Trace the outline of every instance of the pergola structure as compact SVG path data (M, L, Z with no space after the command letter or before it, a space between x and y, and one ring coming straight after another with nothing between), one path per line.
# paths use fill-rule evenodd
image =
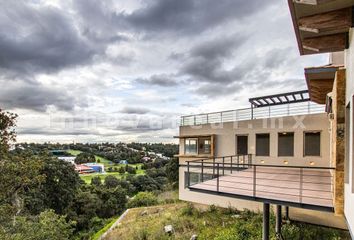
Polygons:
M267 107L285 104L290 104L295 103L306 102L311 100L309 95L309 91L307 90L300 90L302 91L297 91L278 94L264 96L252 98L248 99L251 104L251 114L253 119L253 109L256 108L263 107Z

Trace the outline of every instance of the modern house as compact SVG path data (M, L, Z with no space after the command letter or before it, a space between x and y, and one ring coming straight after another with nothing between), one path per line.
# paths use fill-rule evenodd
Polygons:
M179 159L180 199L188 201L224 207L232 206L241 209L259 210L263 212L263 239L269 239L269 218L270 204L274 205L277 214L276 233L281 236L281 223L282 209L291 219L333 227L354 230L354 198L353 129L354 59L353 13L354 0L288 0L293 20L301 54L331 53L329 65L306 68L305 73L308 89L304 90L259 97L249 99L250 108L185 116L181 117L179 138L180 142Z

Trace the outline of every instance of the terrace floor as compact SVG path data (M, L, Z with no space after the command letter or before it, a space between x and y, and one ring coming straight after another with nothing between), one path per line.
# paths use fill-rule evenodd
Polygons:
M316 206L330 209L333 208L332 183L332 178L330 170L318 169L277 168L269 167L257 167L255 172L253 168L235 172L219 177L219 189L217 192L217 178L199 183L190 186L190 190L196 190L207 191L231 195L242 197L256 198L262 200L271 200L299 204L299 206L305 205L316 208Z

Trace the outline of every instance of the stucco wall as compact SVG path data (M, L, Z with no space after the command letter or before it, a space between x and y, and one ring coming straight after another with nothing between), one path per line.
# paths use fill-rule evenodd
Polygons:
M251 120L218 124L208 124L196 126L184 126L180 127L180 136L193 135L216 134L215 153L216 156L221 156L234 155L236 151L236 135L248 135L248 153L255 155L255 137L257 133L270 133L270 156L254 157L255 163L260 163L261 160L264 160L264 164L272 164L283 165L284 160L288 160L288 165L303 166L310 166L311 161L315 162L315 166L319 166L326 167L330 166L330 151L329 144L330 140L329 129L329 123L326 113L321 114L316 114L278 118ZM303 134L307 131L321 131L321 157L308 156L304 157L303 152L304 137ZM294 132L294 157L278 157L278 132ZM184 140L180 139L180 155L183 155L184 149ZM180 157L180 163L184 162L192 159L188 158Z

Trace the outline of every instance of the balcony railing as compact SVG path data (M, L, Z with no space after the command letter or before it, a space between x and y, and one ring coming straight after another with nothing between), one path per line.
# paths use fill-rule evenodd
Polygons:
M278 204L330 211L333 211L333 191L332 187L333 179L333 173L334 168L326 167L291 166L285 165L272 165L256 164L252 163L252 155L236 155L199 160L187 161L186 185L190 190L216 194L245 199L273 202ZM200 176L195 179L195 175Z
M249 108L233 110L217 112L199 114L182 116L180 120L180 125L183 126L202 125L200 124L219 123L230 122L247 120L258 119L270 118L275 117L282 117L289 116L310 114L321 113L325 113L325 107L321 105L311 102L303 102L299 103L293 103L273 106L256 108Z

